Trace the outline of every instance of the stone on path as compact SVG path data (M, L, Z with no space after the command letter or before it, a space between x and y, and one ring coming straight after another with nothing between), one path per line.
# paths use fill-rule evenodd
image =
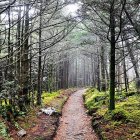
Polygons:
M20 137L22 137L26 135L28 133L23 129L22 129L16 134Z

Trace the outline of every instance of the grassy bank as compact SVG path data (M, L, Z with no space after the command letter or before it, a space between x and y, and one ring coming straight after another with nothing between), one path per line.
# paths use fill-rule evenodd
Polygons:
M88 113L93 116L93 123L92 121L93 126L99 134L101 138L101 139L110 140L123 140L127 139L132 140L139 140L140 138L140 94L138 94L134 92L124 93L126 92L120 93L116 93L116 108L114 111L110 112L108 111L109 99L109 93L107 92L99 92L97 89L91 88L89 89L88 89L84 96L85 101L85 105L88 110Z

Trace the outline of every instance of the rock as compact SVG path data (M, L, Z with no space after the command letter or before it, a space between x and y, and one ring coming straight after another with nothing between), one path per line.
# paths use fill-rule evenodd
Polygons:
M56 113L56 109L52 107L48 107L47 109L43 108L41 109L42 113L46 113L45 114L50 116L51 115L55 114Z
M99 109L95 107L96 108L92 108L94 109L88 111L88 113L91 117L93 113L97 113L95 112Z
M99 121L94 121L92 124L93 127L96 128L99 126Z
M90 113L89 112L89 110L86 110L86 114Z
M95 117L98 115L96 113L92 113L92 116Z
M28 133L23 129L21 130L16 134L20 137L22 137L26 135Z
M41 112L36 113L37 116L39 116L43 113Z
M101 117L103 116L97 115L93 117L92 120L93 121L99 120L103 118Z

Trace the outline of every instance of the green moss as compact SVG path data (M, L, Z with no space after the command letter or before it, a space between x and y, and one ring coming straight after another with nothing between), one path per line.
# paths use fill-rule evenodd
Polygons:
M91 110L95 108L100 108L101 105L106 104L107 104L106 100L107 98L107 94L103 92L100 92L96 89L92 89L92 88L88 90L87 91L85 95L84 94L85 104L88 110Z
M43 91L42 98L43 102L43 106L47 105L50 106L54 107L57 111L57 112L61 113L63 105L67 99L69 95L67 94L73 92L73 89L68 89L68 90L64 92L63 90L58 90L60 91L50 93L44 92Z
M104 116L106 113L108 109L107 106L103 106L103 107L98 109L97 113L101 116Z
M127 98L123 101L122 102L118 102L116 105L116 108L121 108L125 110L126 112L127 110L127 117L129 120L137 123L140 124L140 118L139 120L140 116L140 95L135 95L131 96Z
M120 121L113 121L112 120L111 125L115 127L120 125L121 124L123 123Z
M49 92L43 92L42 96L43 104L47 104L50 105L51 101L60 95L60 91L56 91L58 92L47 93Z
M110 112L111 111L107 111L104 116L105 119L107 120L120 121L125 121L129 118L127 118L128 115L127 114L128 112L123 109L119 109L121 108L117 109L119 108L116 109L114 110Z
M138 94L132 87L131 90L126 93L124 90L121 94L121 92L116 92L115 97L115 101L116 109L112 111L111 111L108 110L109 94L108 92L99 92L98 90L89 88L85 94L84 97L85 101L85 105L93 117L93 124L97 122L101 122L99 126L99 129L101 129L101 132L99 133L102 137L104 139L109 139L109 133L116 133L115 139L121 139L119 140L129 139L139 139L140 127L140 94ZM99 118L95 116L101 116L101 120L95 119L94 118ZM96 113L92 112L97 108ZM126 129L126 131L122 132L123 129Z
M99 92L97 89L91 88L87 90L88 91L84 94L85 104L85 105L89 111L91 111L98 107L97 113L102 116L104 116L105 119L109 120L113 119L112 120L116 119L116 121L124 120L129 121L135 122L138 126L140 123L140 95L138 94L129 94L131 96L126 95L127 93L124 92L120 93L116 93L116 97L115 95L116 101L116 109L110 113L109 111L108 113L108 106L109 94L104 92ZM131 91L127 92L130 93L130 92ZM118 120L117 118L118 116Z

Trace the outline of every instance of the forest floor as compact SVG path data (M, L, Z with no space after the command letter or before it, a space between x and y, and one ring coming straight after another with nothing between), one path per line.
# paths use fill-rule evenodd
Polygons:
M91 117L89 117L86 113L86 111L84 107L83 98L83 93L86 91L84 90L80 90L71 95L69 99L65 105L62 111L62 116L60 120L60 125L58 129L56 137L55 136L54 140L98 140L98 139L92 128L91 123Z
M0 119L0 124L4 124L2 125L0 125L0 140L52 140L56 133L59 123L59 117L60 117L63 106L69 97L75 90L73 89L69 89L67 90L62 90L58 92L50 93L48 94L44 93L42 97L43 99L43 106L38 106L30 108L28 113L24 116L18 116L14 122L14 123L7 122L1 118ZM49 107L54 107L58 112L58 114L49 116L43 113L39 113L41 108L46 108ZM22 129L23 129L28 133L23 137L21 137L17 136L17 133ZM5 133L8 132L7 134Z
M101 139L110 140L140 140L140 94L133 90L132 89L128 92L116 93L115 99L116 101L116 109L112 111L108 111L109 101L108 103L109 97L109 92L100 92L96 89L92 88L89 88L84 95L84 97L85 105L88 110L88 114L91 115L92 119L92 125L95 130L95 131Z

